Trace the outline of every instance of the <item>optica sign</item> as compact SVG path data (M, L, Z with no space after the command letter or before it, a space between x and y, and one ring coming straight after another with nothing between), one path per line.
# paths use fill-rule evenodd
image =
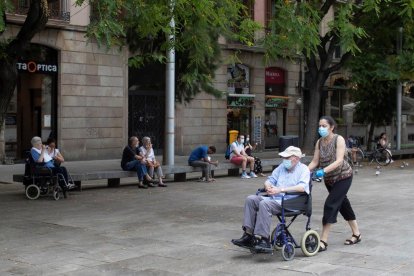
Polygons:
M17 62L16 67L17 65L17 70L32 73L40 72L41 73L57 73L58 68L56 64L47 64L37 63L33 61L29 61L25 62L24 61L20 62Z

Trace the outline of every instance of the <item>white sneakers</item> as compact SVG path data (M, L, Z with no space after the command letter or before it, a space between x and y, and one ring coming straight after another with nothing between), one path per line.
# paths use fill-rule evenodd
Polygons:
M241 176L241 179L250 179L251 177L246 174L248 173L244 172L243 172Z
M243 172L241 176L242 179L244 179L257 178L258 177L254 172L250 172L249 175L245 172Z

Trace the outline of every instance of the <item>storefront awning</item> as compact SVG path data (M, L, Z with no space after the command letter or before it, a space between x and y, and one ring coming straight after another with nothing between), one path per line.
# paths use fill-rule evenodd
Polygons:
M227 101L227 106L230 107L251 107L254 105L254 101L255 95L253 94L228 94Z
M276 96L269 95L265 96L266 101L265 102L265 107L268 108L286 108L288 107L288 103L289 97L283 96Z

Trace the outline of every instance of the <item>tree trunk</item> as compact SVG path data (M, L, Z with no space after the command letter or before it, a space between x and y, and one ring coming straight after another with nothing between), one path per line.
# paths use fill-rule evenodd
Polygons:
M29 10L24 23L16 37L10 41L10 43L6 45L4 52L1 52L0 59L0 130L3 131L5 116L16 86L17 78L17 73L16 64L18 59L24 52L34 35L43 30L48 20L49 13L47 0L31 0ZM0 161L4 162L5 156L4 140L0 149Z
M4 132L4 128L5 124L4 123L8 107L16 86L17 76L17 72L15 64L16 64L16 60L9 61L6 57L0 60L0 133L2 133L0 140L1 145L0 148L0 162L3 163L5 159L5 149Z
M372 123L371 122L369 129L368 137L367 142L367 150L370 151L373 149L371 147L372 145L371 141L373 141L373 136L375 128L375 125Z
M303 151L309 154L313 153L314 147L318 137L317 134L317 130L319 122L321 101L323 91L322 90L324 84L327 78L324 78L322 73L319 72L312 77L311 76L310 82L310 86L309 91L310 95L308 105L308 111L305 129L304 134Z

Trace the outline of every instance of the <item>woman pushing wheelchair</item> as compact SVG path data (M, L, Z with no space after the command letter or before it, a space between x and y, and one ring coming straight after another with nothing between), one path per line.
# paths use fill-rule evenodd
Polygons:
M316 144L313 159L308 166L309 170L317 169L315 175L317 177L324 178L325 185L329 193L324 205L324 210L322 222L323 226L322 233L320 239L320 247L319 251L323 251L327 250L328 244L328 237L332 224L336 223L339 211L351 228L352 234L351 238L345 240L345 245L352 245L361 241L361 236L354 212L347 196L347 193L352 183L352 169L348 162L344 158L346 147L345 141L343 137L334 133L336 126L335 120L329 116L322 116L319 121L319 127L318 132L321 137Z

